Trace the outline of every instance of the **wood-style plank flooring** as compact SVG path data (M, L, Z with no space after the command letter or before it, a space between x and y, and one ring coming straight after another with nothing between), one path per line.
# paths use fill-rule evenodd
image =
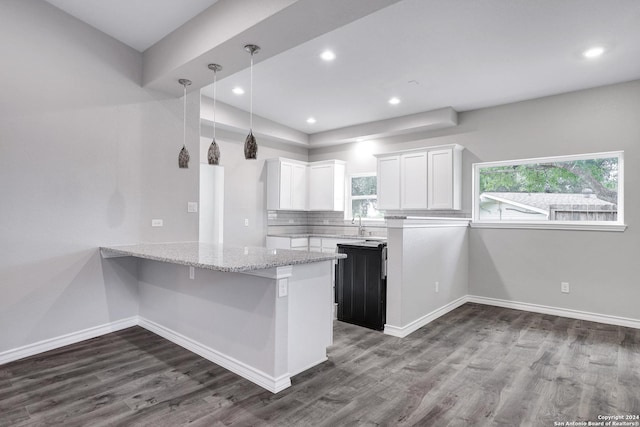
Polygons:
M252 426L467 426L471 425L508 426L554 426L554 422L597 421L599 415L640 415L640 330L467 303L403 339L336 321L334 345L330 348L328 361L293 378L293 387L275 395L208 361L141 328L136 327L0 366L0 426L112 426L221 426L225 425Z

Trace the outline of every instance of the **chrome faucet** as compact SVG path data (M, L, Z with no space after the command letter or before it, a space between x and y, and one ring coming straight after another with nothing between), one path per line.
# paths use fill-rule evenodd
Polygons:
M362 218L361 214L357 214L359 215L356 215L359 221L358 224L358 236L364 236L365 234L365 230L363 226L362 225ZM355 217L353 217L352 220L351 224L355 224Z

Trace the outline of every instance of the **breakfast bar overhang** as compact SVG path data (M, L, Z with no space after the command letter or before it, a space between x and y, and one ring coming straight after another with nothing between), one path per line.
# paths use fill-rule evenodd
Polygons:
M237 247L190 242L182 243L165 243L102 247L101 254L109 262L117 262L118 257L138 257L138 281L139 325L275 393L291 386L291 377L326 360L326 349L332 342L333 297L332 292L333 261L345 255L249 247Z

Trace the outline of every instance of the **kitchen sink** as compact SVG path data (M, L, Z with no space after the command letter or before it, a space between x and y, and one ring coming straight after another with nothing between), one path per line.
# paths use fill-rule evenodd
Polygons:
M363 236L366 243L367 242L382 242L387 241L387 238L385 237L364 236Z

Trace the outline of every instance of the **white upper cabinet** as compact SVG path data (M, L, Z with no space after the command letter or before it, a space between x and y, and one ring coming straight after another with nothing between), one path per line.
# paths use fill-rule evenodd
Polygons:
M334 160L310 163L281 158L267 159L267 210L301 210L344 211L345 162Z
M427 209L427 152L414 152L401 155L401 183L400 187L401 199L401 209Z
M461 185L461 149L451 148L436 150L432 150L428 152L428 209L461 209L461 199L460 195Z
M285 159L269 159L267 162L267 210L305 210L307 206L307 180L308 168L306 162L301 162Z
M400 209L400 155L384 155L377 158L377 184L378 210L395 210Z
M308 168L306 165L298 164L293 164L292 179L291 204L292 210L303 210L307 209L307 200L308 202L307 191Z
M309 210L316 211L344 211L345 195L345 163L337 160L329 160L331 161L313 162L309 164Z
M463 147L456 144L442 146L430 147L377 155L378 193L378 209L383 210L402 210L451 209L456 210L461 209L461 159Z

